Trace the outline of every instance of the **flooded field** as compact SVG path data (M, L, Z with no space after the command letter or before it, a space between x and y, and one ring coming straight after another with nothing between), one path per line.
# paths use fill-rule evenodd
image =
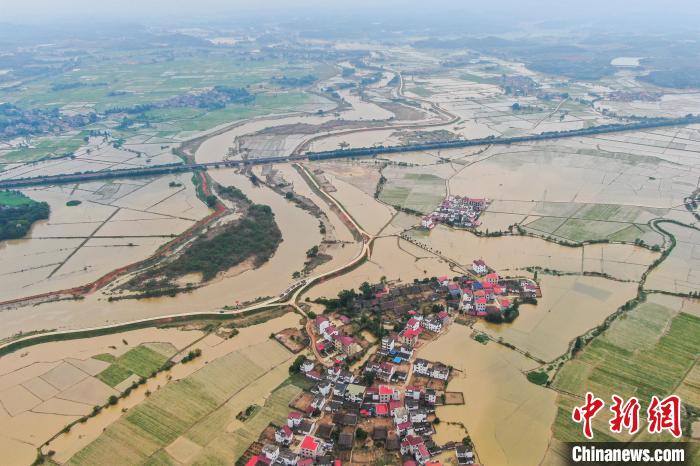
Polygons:
M98 374L108 367L109 363L92 357L103 354L118 356L140 345L157 343L171 347L174 351L184 348L204 334L199 331L184 331L176 329L157 329L153 328L79 340L42 344L4 356L0 360L0 402L4 408L0 413L0 437L7 446L3 462L9 465L31 464L36 455L36 448L61 430L68 423L91 412L94 405L103 405L109 396L119 393L99 379Z
M115 269L148 258L160 246L193 225L211 212L197 197L189 175L183 174L149 178L27 189L23 192L35 200L48 202L51 210L49 219L35 223L27 238L0 242L0 276L6 285L0 288L1 301L79 286L95 280ZM78 206L66 206L67 201L81 201Z
M185 379L191 375L214 361L232 354L244 355L261 364L265 364L256 353L255 348L261 349L260 345L271 344L270 351L277 353L280 346L269 340L269 334L298 324L300 318L294 314L286 315L255 326L239 329L240 333L233 338L224 340L212 334L196 344L202 351L202 356L187 364L174 366L170 373L174 381ZM146 386L133 391L128 397L121 400L117 405L106 408L97 416L82 424L77 424L70 433L61 435L47 447L56 451L56 458L61 461L66 461L97 438L99 437L103 430L124 416L122 408L132 409L146 399L145 391L156 392L170 383L167 379L167 374L163 373L148 382ZM253 393L257 400L280 382L271 373L270 386L265 387L255 386L257 390L240 394L249 396ZM242 395L241 403L249 401ZM283 349L280 355L288 352Z
M577 336L600 324L606 317L614 312L623 304L636 295L637 284L632 282L626 283L596 277L576 276L552 276L544 275L539 277L542 294L537 305L524 304L519 307L519 317L511 324L490 324L481 320L475 325L475 329L484 331L495 339L502 338L506 341L542 360L550 361L565 353L571 341Z
M566 272L580 272L587 271L607 273L618 278L629 280L639 279L642 274L659 254L632 245L614 244L595 244L576 248L562 246L536 238L517 236L508 236L487 238L475 236L469 232L438 226L427 235L418 235L412 232L416 240L443 253L463 266L468 266L475 258L483 258L489 265L504 275L528 267L536 266Z
M90 422L85 424L86 430L71 443L69 437L75 437L74 433L63 436L51 447L65 446L57 456L65 460L70 458L69 464L89 464L102 463L115 456L126 462L140 462L153 455L171 457L175 460L193 459L203 461L215 457L228 462L237 459L270 421L280 422L288 413L287 404L300 389L291 386L270 397L272 390L288 377L288 364L294 355L269 338L269 334L297 323L298 319L288 315L248 329L242 329L240 334L229 340L222 340L211 336L201 342L204 361L197 360L195 365L176 366L171 372L176 383L170 383L156 391L152 395L106 426L99 424L101 415L95 418L96 424L88 430ZM142 423L145 415L157 423L167 422L161 416L170 416L167 431L160 429L152 430L153 437L146 438L142 434L150 429L148 423ZM243 425L235 415L252 404L264 407ZM225 442L235 447L221 451L218 446ZM132 432L129 443L120 435L125 432ZM179 366L185 372L177 373ZM65 444L58 443L65 438ZM211 400L218 401L212 406Z
M700 231L673 224L662 223L661 226L676 237L676 246L662 264L650 273L645 285L647 289L683 293L693 292L700 290Z
M465 405L438 407L437 414L443 422L463 422L475 444L479 459L483 464L508 465L528 465L538 464L544 456L551 434L550 428L555 416L556 409L554 392L528 382L522 371L534 368L533 362L515 352L495 343L481 344L469 337L471 330L463 325L453 325L448 333L420 350L418 356L430 360L439 360L456 368L455 375L447 390L464 392Z

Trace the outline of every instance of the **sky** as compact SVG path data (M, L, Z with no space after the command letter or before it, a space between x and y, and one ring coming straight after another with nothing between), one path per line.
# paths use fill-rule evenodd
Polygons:
M86 17L107 20L111 18L149 22L153 21L179 19L186 20L244 16L255 14L274 16L308 14L353 14L357 16L368 16L376 15L380 18L391 14L438 16L442 14L453 19L456 11L463 15L500 16L511 20L521 16L530 20L540 18L544 19L613 17L622 18L638 17L650 20L683 21L700 16L700 2L696 0L461 0L269 0L262 1L256 0L0 0L0 22L34 22L77 19Z

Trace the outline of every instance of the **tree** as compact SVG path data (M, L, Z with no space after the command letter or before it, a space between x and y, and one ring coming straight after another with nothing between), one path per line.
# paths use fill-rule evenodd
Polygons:
M366 281L361 284L359 288L362 293L363 297L366 299L370 299L372 295L372 289L370 285L367 281Z
M299 373L300 371L301 366L305 360L306 359L303 355L299 355L301 356L298 356L290 367L289 372L293 374L295 373Z
M315 319L317 315L314 311L308 311L307 314L310 319Z
M285 194L285 198L289 200L293 199L294 197L294 193L291 191L287 191Z
M356 431L356 436L357 440L362 441L366 440L368 433L363 429L358 427Z
M206 203L208 207L213 208L215 207L217 203L217 199L215 195L211 194L206 197Z

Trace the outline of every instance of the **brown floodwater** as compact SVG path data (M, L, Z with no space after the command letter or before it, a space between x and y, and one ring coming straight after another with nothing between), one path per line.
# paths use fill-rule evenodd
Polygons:
M582 276L553 276L545 275L539 277L542 294L537 305L522 304L519 309L519 317L511 324L490 324L484 321L477 323L475 328L485 332L497 339L501 337L508 342L540 359L551 361L565 352L573 339L599 324L609 315L616 311L622 304L636 295L637 284L632 282L620 282L602 278Z
M202 350L202 356L187 364L178 364L168 373L161 373L151 379L144 385L131 392L129 396L121 400L115 405L102 410L100 414L84 423L76 425L69 433L61 435L46 448L56 451L56 461L66 461L100 435L104 429L123 415L122 408L131 408L143 401L147 390L154 391L168 383L168 376L172 376L172 380L179 380L188 376L209 362L235 351L243 350L268 341L270 333L277 332L283 329L299 325L299 316L292 312L280 317L255 326L239 329L239 334L230 339L223 339L211 335L195 345ZM260 380L256 386L258 390L245 391L241 401L258 400L263 398L287 376L283 377L275 370L271 375ZM264 365L264 355L260 355L260 363Z
M458 370L448 386L448 391L460 391L464 393L465 404L438 407L436 414L443 422L464 423L475 445L480 461L488 465L516 465L531 466L539 463L544 457L551 434L550 428L556 413L555 392L528 382L522 371L534 368L534 363L520 354L495 343L481 344L469 337L471 330L464 326L456 324L449 329L448 333L420 349L417 356L451 365ZM449 428L444 433L438 428L440 439L451 433Z

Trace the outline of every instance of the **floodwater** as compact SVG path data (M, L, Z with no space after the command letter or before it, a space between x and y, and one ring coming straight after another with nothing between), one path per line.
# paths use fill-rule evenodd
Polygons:
M172 380L181 380L211 361L235 351L268 341L270 333L278 332L285 328L299 326L299 316L292 312L280 317L255 326L239 329L239 334L230 339L224 340L212 335L194 345L202 350L202 356L187 364L176 364L169 373L161 373L151 379L144 385L131 392L129 396L119 401L116 405L106 408L97 416L82 424L77 424L69 433L61 435L46 448L56 451L56 460L65 461L100 435L105 428L122 416L122 408L131 408L143 401L147 390L154 391L168 383L168 375L172 376ZM257 384L258 390L255 394L247 393L255 399L266 396L272 389L280 383L279 374L276 373L263 381L269 382L263 385Z
M559 276L541 275L539 279L542 293L537 305L522 304L519 309L520 315L513 323L496 325L481 321L476 324L475 328L486 332L496 339L500 337L522 350L529 352L534 356L547 361L551 361L566 351L570 342L577 336L600 324L606 317L616 311L622 304L636 295L637 284L632 282L620 282L602 278L582 276Z
M35 398L31 404L13 411L12 415L0 409L0 443L7 447L3 451L3 465L28 465L35 459L37 447L63 428L66 424L91 411L93 404L103 404L112 392L103 390L105 385L93 378L94 383L87 383L90 377L83 373L75 379L76 366L93 373L89 366L108 365L90 358L95 355L105 353L120 354L145 342L166 342L181 350L203 334L199 331L183 331L176 329L162 329L150 328L91 338L42 344L15 352L0 359L0 390L6 403L10 400L15 407L29 396ZM38 377L53 370L52 384L67 385L72 384L71 377L75 380L74 386L68 386L61 392ZM95 371L102 370L98 366ZM71 361L68 366L65 361Z
M639 279L644 271L659 254L632 245L618 244L597 244L576 248L562 246L536 238L522 236L478 237L467 231L451 229L443 226L438 226L432 230L428 236L418 236L417 240L427 244L462 265L469 265L474 259L483 258L489 265L503 275L526 267L535 266L568 272L578 272L587 271L606 272L624 279Z
M282 233L283 240L273 257L259 268L230 276L224 275L215 279L208 285L189 293L183 293L174 298L165 297L142 300L125 300L109 302L102 293L90 294L80 301L58 302L34 307L29 306L7 310L0 313L1 337L7 337L21 330L82 328L177 313L213 310L265 296L277 296L293 282L292 273L301 270L306 259L306 251L321 242L317 219L299 208L290 208L289 202L266 187L256 187L245 177L229 169L213 171L211 176L224 186L234 185L243 191L253 202L269 205L275 214L275 219Z
M555 392L528 382L522 371L534 368L535 364L520 354L493 342L483 345L470 338L471 329L455 323L447 333L419 350L418 356L451 365L458 370L448 386L448 391L460 391L464 393L465 405L439 406L436 413L442 422L459 422L464 423L476 447L480 462L489 465L537 465L544 456L551 434L550 428L556 413Z
M35 200L48 202L51 209L50 218L36 223L26 238L0 242L0 276L6 286L0 287L0 301L70 288L88 283L120 267L144 259L152 254L173 235L183 232L210 211L196 196L191 180L185 175L169 175L152 179L122 180L105 183L98 182L67 186L28 189L24 192ZM80 200L82 204L75 206L66 206L68 200ZM177 188L168 187L170 182L177 182L182 185Z
M676 246L662 264L655 269L649 274L645 287L651 290L659 290L684 293L694 292L700 290L700 257L698 253L700 242L700 232L674 224L667 224L660 225L676 237Z

